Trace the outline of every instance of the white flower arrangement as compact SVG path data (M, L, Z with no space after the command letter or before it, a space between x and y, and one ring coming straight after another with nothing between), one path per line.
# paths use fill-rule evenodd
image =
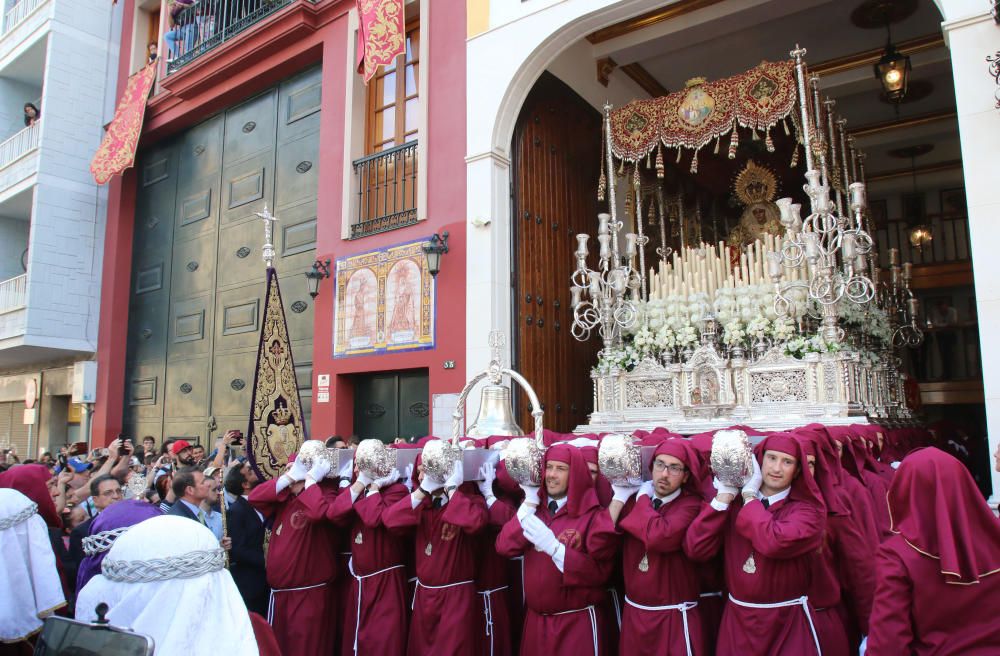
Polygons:
M723 341L727 346L740 346L746 337L746 334L741 323L736 320L732 320L724 326Z
M746 335L756 341L765 339L771 332L771 322L765 317L758 315L749 322L746 327Z
M677 345L684 347L690 346L698 342L699 337L694 325L687 324L680 328L676 334L676 339Z

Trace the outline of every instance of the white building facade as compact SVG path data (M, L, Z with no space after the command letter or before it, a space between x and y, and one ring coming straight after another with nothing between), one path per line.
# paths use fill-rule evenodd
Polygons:
M55 447L80 439L81 408L70 403L74 362L91 359L96 351L102 250L107 200L106 190L94 183L88 167L113 113L118 56L116 45L120 36L121 6L106 0L5 0L0 28L0 442L6 448L14 447L21 458L38 456L39 448ZM24 424L25 393L32 384L38 390L34 425ZM40 119L31 126L25 125L23 107L30 102L40 109Z

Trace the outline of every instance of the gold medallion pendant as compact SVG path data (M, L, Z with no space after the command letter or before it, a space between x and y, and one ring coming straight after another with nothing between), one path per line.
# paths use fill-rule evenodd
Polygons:
M354 543L360 545L364 542L363 541L362 533L359 532L356 536Z
M426 556L431 556L432 554L432 543L428 542L425 548L424 552Z
M645 553L639 563L637 567L640 572L648 572L649 568L648 553Z
M754 558L753 553L751 553L745 562L742 567L743 571L749 574L755 574L757 570L756 565Z

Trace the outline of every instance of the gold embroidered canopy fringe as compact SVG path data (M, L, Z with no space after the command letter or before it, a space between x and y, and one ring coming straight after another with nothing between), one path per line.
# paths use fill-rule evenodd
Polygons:
M662 178L662 147L678 149L678 161L681 147L696 150L692 160L691 173L697 173L698 151L715 139L717 154L721 136L731 133L727 157L734 160L739 141L737 126L752 129L756 140L763 131L767 150L774 153L770 130L780 122L789 134L787 119L791 118L798 136L799 122L796 117L797 95L794 61L764 62L744 73L712 82L699 78L689 81L685 89L658 98L634 101L611 112L611 151L618 159L636 162L657 150L656 165L658 173ZM791 165L797 160L797 148Z

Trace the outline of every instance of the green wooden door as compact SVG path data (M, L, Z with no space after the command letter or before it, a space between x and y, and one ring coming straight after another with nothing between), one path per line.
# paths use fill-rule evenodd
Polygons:
M397 437L411 438L426 436L429 432L429 419L430 415L428 377L426 370L398 372L385 372L356 376L354 390L354 432L360 439L377 438L390 443Z
M230 428L246 429L264 293L264 266L261 259L262 225L256 214L267 206L278 219L274 239L286 313L307 424L311 413L312 305L303 276L314 259L316 232L317 153L320 109L320 68L295 76L276 87L211 118L180 135L143 153L140 159L130 308L125 419L126 431L139 437L149 434L157 438L184 437L207 443L209 420L214 419L220 432Z

